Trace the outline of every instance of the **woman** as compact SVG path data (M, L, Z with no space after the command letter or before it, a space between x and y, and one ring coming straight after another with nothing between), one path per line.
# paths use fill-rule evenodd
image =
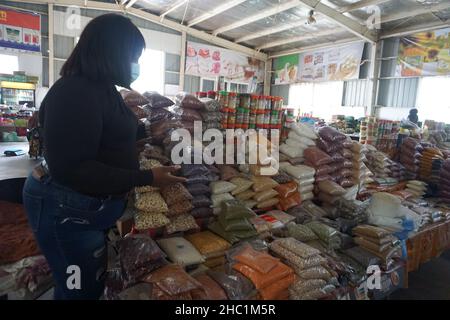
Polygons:
M55 282L55 299L98 299L103 291L107 259L105 243L105 231L114 225L125 209L127 193L134 187L147 185L160 186L185 180L171 175L177 167L162 167L146 171L139 168L136 146L138 122L132 111L127 108L115 86L129 87L138 75L138 60L145 46L144 38L128 18L121 15L107 14L93 19L85 28L76 47L62 69L61 78L53 85L41 105L39 119L43 132L45 164L38 166L28 178L23 191L24 201L30 224L36 236L40 248L49 263Z
M417 125L419 121L418 116L418 110L414 108L415 109L411 109L408 116L408 120L413 123Z

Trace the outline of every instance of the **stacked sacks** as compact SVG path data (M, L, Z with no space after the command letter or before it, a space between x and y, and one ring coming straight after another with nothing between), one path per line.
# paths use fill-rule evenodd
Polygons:
M209 231L205 231L203 232L195 233L184 237L204 256L206 260L204 263L205 266L209 268L214 268L218 266L226 264L225 253L232 246L228 242L214 234Z
M249 244L248 246L243 246L241 250L234 254L233 260L237 262L233 264L233 269L239 272L249 279L251 280L257 290L261 299L266 300L285 300L289 298L289 293L288 288L295 282L296 278L293 270L289 267L270 255L266 253L254 250Z
M350 187L354 185L353 178L353 161L352 163L353 154L351 150L351 143L348 141L346 136L335 129L327 126L319 129L319 134L320 138L317 142L318 147L325 152L331 157L332 161L328 163L331 171L327 174L331 176L331 179L345 188Z
M353 154L353 178L354 182L358 184L361 188L372 182L371 176L373 176L373 174L367 167L364 162L366 158L365 154L366 150L361 143L353 140L351 149Z
M401 258L401 248L396 237L384 229L375 226L367 225L359 225L353 229L354 240L361 248L379 258L388 270L392 264L394 258Z
M148 101L146 97L135 91L130 91L125 89L120 91L120 93L124 101L126 106L130 108L136 116L136 118L141 119L146 118L147 114L145 110L141 107L148 103Z
M298 186L298 192L300 193L300 197L301 201L305 201L313 199L314 197L313 193L315 180L316 171L314 168L304 165L298 165L294 166L289 163L281 167L281 163L280 166L281 170L285 172L294 179Z
M374 147L370 145L365 145L366 150L367 148L366 158L365 162L370 171L374 174L375 178L382 179L386 179L392 175L390 168L391 161L384 153L379 151Z
M184 185L180 183L177 183L161 188L161 193L168 206L168 211L167 215L171 221L166 227L166 233L171 234L177 232L182 232L194 229L198 229L199 227L196 223L194 217L190 213L193 208L193 196L189 192Z
M326 180L330 180L333 178L329 175L335 171L330 165L334 163L330 156L323 151L316 147L310 147L305 150L304 154L305 158L305 163L306 165L314 168L316 172L315 173L315 179L316 183L322 181Z
M269 177L261 176L252 176L252 181L253 183L251 188L255 193L251 199L256 203L255 207L258 209L267 210L277 205L279 202L278 192L275 189L279 184ZM251 208L251 205L247 204L248 207Z
M280 146L280 152L288 157L288 161L292 164L295 165L303 163L304 157L303 153L305 149L311 146L314 146L316 141L317 137L316 133L308 126L304 124L300 123L293 123L290 127L291 129L289 133L288 138L285 143Z
M255 196L256 192L254 192L252 188L251 188L254 183L254 182L246 178L242 177L235 177L230 180L231 184L232 182L236 187L231 193L235 198L243 202L247 207L251 209L252 208L256 205L256 201L255 201L251 199Z
M236 185L232 183L227 181L220 180L218 181L214 181L210 183L210 186L212 194L211 198L212 204L213 209L214 207L214 212L215 214L219 214L221 210L221 206L222 202L229 200L233 200L234 198L231 194L232 191L236 189Z
M343 195L345 195L346 191L346 190L336 183L330 180L325 180L317 183L317 188L319 192L318 193L317 198L321 201L327 205L332 206L339 200L340 200Z
M228 300L226 293L219 284L208 275L203 273L193 276L195 280L197 280L201 285L203 289L193 290L191 294L193 299L194 300Z
M160 121L167 120L171 118L171 113L167 108L175 104L171 100L161 95L156 92L146 92L142 95L148 100L148 104L144 106L144 108L147 114L147 121L145 122L146 126L147 136L152 137L152 127Z
M426 193L428 188L428 184L422 181L415 180L411 180L407 182L406 188L405 190L410 193L414 196L418 198L419 198L423 197Z
M399 181L404 181L406 178L406 171L405 167L401 165L401 164L391 160L389 160L389 164L388 167L391 173L390 175L393 179L394 178Z
M220 111L220 103L216 100L209 98L201 98L200 100L205 106L205 110L201 112L201 116L203 120L203 131L207 130L208 129L221 129L221 126L222 114Z
M327 269L322 266L327 264L327 260L321 255L319 251L293 238L285 238L273 241L270 245L270 249L275 255L280 257L284 262L293 268L297 276L297 280L292 285L289 289L290 299L295 300L313 300L321 298L336 289L334 285L330 284L332 277L331 273Z
M418 175L421 155L422 151L423 153L423 148L418 140L408 137L403 142L400 149L400 156L399 160L402 165L407 169L407 179L416 179Z
M430 147L426 147L422 153L422 157L420 161L420 167L419 171L420 177L423 180L429 181L431 178L433 166L433 161L436 160L444 160L443 155L441 151L437 148Z
M297 183L294 181L281 184L274 188L278 195L280 200L277 206L280 210L285 211L289 210L291 208L301 204L301 198Z
M149 186L142 186L144 187L135 188L135 199L134 206L138 211L135 216L135 228L138 230L143 230L154 229L166 226L171 222L166 216L169 210L167 204L161 195L159 189ZM148 160L141 160L140 167L143 170L148 170L162 165L159 161L152 159Z
M343 246L341 233L335 228L328 225L322 222L316 221L311 221L305 225L314 232L318 238L320 243L321 247L327 250L332 250L339 249Z
M450 160L445 160L442 166L440 173L440 178L439 191L440 189L439 195L444 199L450 202Z
M239 241L257 236L258 234L252 225L249 220L250 219L256 216L254 212L238 200L225 200L221 202L221 211L218 215L218 221L214 222L209 226L209 230L213 232L229 242L229 243L233 244Z

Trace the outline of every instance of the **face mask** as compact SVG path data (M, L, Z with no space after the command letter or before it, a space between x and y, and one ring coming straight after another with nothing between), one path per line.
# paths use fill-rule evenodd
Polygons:
M140 73L140 65L137 63L131 63L131 82L133 83L139 77Z

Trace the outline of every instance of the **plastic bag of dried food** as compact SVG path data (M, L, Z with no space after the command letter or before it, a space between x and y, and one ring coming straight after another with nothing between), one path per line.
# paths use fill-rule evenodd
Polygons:
M205 110L205 104L198 99L193 95L185 92L181 92L176 95L176 103L183 108L199 110Z
M286 198L280 198L277 207L282 210L285 211L289 210L289 209L301 204L301 198L300 193L296 193Z
M384 229L375 226L367 225L359 225L352 229L354 235L358 235L362 237L366 236L368 237L380 239L382 238L390 235L390 233Z
M193 290L202 288L200 283L186 273L181 266L174 264L165 266L155 271L154 271L144 278L144 282L150 283L156 286L166 294L170 296L176 296L180 294L189 292Z
M329 154L332 153L339 152L343 147L341 144L337 143L332 143L322 139L318 139L317 141L317 145L320 149Z
M153 294L153 285L148 283L139 283L135 285L124 290L118 294L118 298L121 300L152 300Z
M148 115L147 118L151 123L154 123L162 120L166 120L172 117L172 114L167 110L165 108L151 109L150 110L147 108Z
M168 207L170 208L169 209L166 215L169 217L173 217L189 213L194 207L193 206L190 200L186 200L188 201L177 202Z
M155 159L145 159L140 161L140 169L143 170L149 170L153 168L162 166L161 162Z
M310 147L306 149L305 148L304 155L305 160L312 164L315 167L317 167L331 163L333 161L328 154L327 154L318 148L316 147Z
M187 121L191 122L196 121L201 121L203 120L201 114L197 111L193 109L182 108L178 106L174 106L169 108L169 110L177 119L181 119L183 121Z
M260 297L264 300L280 300L287 299L288 295L288 289L296 279L296 278L295 274L291 274L286 277L281 279L274 283L264 288L259 290Z
M271 208L279 203L279 199L277 196L276 198L272 198L261 202L257 203L257 208L260 209L264 209Z
M291 237L289 238L278 239L271 243L273 244L275 243L290 251L304 259L320 254L320 251Z
M259 192L254 195L253 199L258 202L261 202L272 198L278 196L278 192L273 189L269 189L264 191Z
M163 213L163 214L168 212L168 208L166 203L162 197L159 192L148 192L146 193L140 193L136 194L135 207L140 210L153 213Z
M304 194L306 194L312 192L314 189L314 185L307 185L309 186L304 186L299 188L298 191L301 195Z
M290 127L297 135L307 137L314 140L315 138L316 140L317 136L313 129L307 125L302 123L292 123L290 126Z
M245 264L241 263L237 263L233 265L233 269L241 273L245 276L250 279L257 289L262 289L284 278L293 273L292 269L286 265L280 262L278 262L273 269L271 269L269 273L263 273ZM267 254L265 255L271 257L271 256ZM260 261L258 258L256 262ZM263 265L263 263L260 264Z
M295 217L284 212L279 210L273 210L266 213L266 214L271 216L273 217L284 224L287 224L295 220Z
M340 142L342 143L347 139L346 135L341 133L335 129L331 127L327 126L320 128L318 132L320 137L326 141L331 142Z
M235 250L231 256L229 257L232 261L236 261L246 265L253 269L257 270L259 272L265 274L269 272L275 268L279 264L279 260L273 257L265 252L255 250L250 244L247 243L239 247L239 250Z
M210 187L213 195L215 195L232 192L236 187L237 186L232 183L227 181L218 180L220 181L214 181L210 183Z
M154 91L148 91L143 93L143 96L147 99L148 103L148 106L152 108L164 108L172 106L174 102L168 98Z
M285 173L283 172L281 172L276 175L272 177L273 180L280 184L285 184L293 181L293 178Z
M259 234L270 231L271 227L271 224L265 220L260 217L256 217L248 219L257 232Z
M254 286L249 279L244 276L238 272L232 271L228 274L224 272L219 272L210 270L206 273L219 284L223 288L227 295L230 300L245 300L254 290Z
M327 204L336 204L341 198L341 196L333 196L326 193L320 192L317 197L317 199L321 201L326 203Z
M188 185L197 184L208 184L213 181L213 178L208 174L200 174L202 175L197 175L189 176L186 181L187 186Z
M211 190L208 185L202 184L193 184L191 185L187 185L187 189L189 193L193 196L204 195L209 195L211 192Z
M121 90L120 93L125 103L128 107L141 106L145 105L149 102L148 101L144 96L137 92L133 90Z
M325 268L322 266L318 266L307 269L306 269L299 271L297 275L303 280L320 279L324 280L328 282L332 277L331 273Z
M302 157L294 157L296 158L292 158L288 160L289 162L290 163L295 166L296 165L303 164L304 162L304 158Z
M198 207L200 208L195 208L189 213L195 218L206 218L214 216L213 210L212 208L202 207Z
M221 207L221 205L224 201L229 200L234 200L233 196L229 193L224 193L220 194L215 194L211 195L212 207L215 208Z
M211 224L208 227L209 230L218 235L230 243L233 244L239 241L239 239L234 233L225 231L224 229L218 221L216 221Z
M305 242L315 240L319 238L316 235L311 229L304 225L292 223L289 223L287 227L289 236L300 241Z
M173 238L161 239L157 241L158 244L172 262L184 267L193 265L197 265L202 263L206 260L203 257L191 243L185 239L180 237L171 237Z
M185 214L185 215L178 216L171 220L170 224L166 225L166 230L167 234L171 234L177 232L182 232L195 229L199 229L199 227L196 222L194 218L190 215L189 214Z
M251 199L247 200L244 200L243 203L245 207L251 209L255 207L258 203L255 201Z
M344 168L351 169L353 168L353 162L350 160L345 160L342 165L343 165Z
M296 183L294 182L288 182L290 183L281 184L275 187L274 189L277 191L280 198L287 198L293 195L297 192L298 192L298 187Z
M336 247L340 247L340 243L339 232L335 229L327 225L317 221L313 221L307 224L307 225L319 238L321 240L329 244L333 241L336 245Z
M240 231L253 230L253 228L249 221L246 219L226 219L224 215L222 214L223 215L219 215L219 219L218 220L225 231L229 232Z
M154 192L159 192L159 188L150 186L143 186L139 187L135 187L135 190L134 188L135 193L139 193Z
M339 164L345 161L345 158L338 152L334 153L331 153L330 156L333 162L335 163L339 163Z
M181 167L181 175L185 177L189 177L193 176L200 175L208 174L209 172L208 168L206 166L199 164L182 164Z
M226 241L220 237L209 231L205 231L197 233L184 236L186 239L193 244L196 249L203 255L207 258L213 258L218 256L218 254L223 255L225 251L231 247L230 243Z
M253 184L253 182L247 179L240 177L234 177L229 181L237 187L230 193L233 195L241 194L249 189L250 189Z
M279 184L272 179L268 177L263 177L265 176L257 177L255 176L251 178L253 183L252 187L253 191L258 192L264 191L269 189L273 189L275 187Z
M220 103L216 100L209 98L200 98L199 100L203 103L204 103L206 111L211 112L215 112L220 111L221 105L220 107Z
M236 194L236 199L243 201L251 199L256 193L250 189L243 192Z
M166 216L165 214L156 213L156 214L141 211L136 214L134 218L135 224L135 228L138 230L144 230L157 228L162 227L170 223L170 221Z
M229 200L223 201L221 205L221 210L222 208L221 214L223 214L225 218L230 220L235 219L245 219L250 218L255 216L255 213L251 210L245 207L241 201L232 199L234 200Z
M353 154L351 150L344 148L341 152L342 156L347 159L351 159L353 158Z
M240 173L236 169L231 166L227 165L220 165L222 166L218 166L220 171L221 179L221 180L228 181L232 179L240 176Z
M123 277L124 277L128 284L134 283L146 274L152 271L162 264L154 264L165 257L165 255L151 238L145 235L128 235L118 243L120 263Z
M175 203L180 202L191 200L194 198L192 196L183 184L179 183L176 183L171 185L165 186L160 189L161 194L168 206L170 206Z
M340 180L340 185L345 188L348 188L354 186L355 183L354 182L353 178L349 177L345 177L344 179Z
M325 280L321 279L312 279L308 280L300 280L293 284L291 288L291 289L295 291L296 294L301 295L307 294L307 293L317 289L321 289L322 288L327 284Z
M198 195L200 196L195 196L192 201L192 204L194 208L206 208L211 206L212 204L212 202L210 198L204 195Z
M193 277L202 285L202 290L192 290L192 296L194 300L227 300L227 296L225 292L219 284L209 276L206 274L200 274Z
M318 219L327 215L327 212L323 210L323 209L312 202L310 201L306 201L302 203L301 207L312 216Z
M333 168L327 165L323 165L316 168L316 175L319 176L327 175L333 172ZM307 165L309 165L308 162Z

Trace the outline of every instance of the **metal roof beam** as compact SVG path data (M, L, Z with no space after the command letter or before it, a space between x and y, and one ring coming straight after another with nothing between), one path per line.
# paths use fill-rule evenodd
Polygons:
M202 31L182 25L174 21L166 19L162 22L160 16L149 13L139 9L130 7L125 12L132 15L143 19L169 28L181 32L185 32L195 37L211 43L246 55L261 60L266 61L268 55L245 46L237 44L231 41L218 37L212 35ZM84 0L15 0L15 2L45 4L52 3L58 6L70 6L75 5L83 8L117 12L124 12L124 11L122 6L115 4L96 1Z
M302 19L299 21L294 23L290 23L277 27L268 28L258 32L253 33L235 40L236 43L240 43L245 42L249 40L255 39L266 36L284 31L291 29L297 28L305 25L306 21L306 19ZM317 19L318 22L323 19Z
M354 11L372 6L374 6L382 4L390 1L392 0L362 0L355 3L339 8L338 12L345 13L353 11Z
M312 9L338 24L342 27L346 29L362 39L369 42L373 43L377 41L377 36L374 31L370 30L365 26L359 23L337 11L324 4L319 0L299 0L303 5L311 9Z
M328 35L335 34L337 30L333 29L327 29L329 30L325 30L313 33L309 33L305 35L301 36L293 37L267 43L261 46L256 48L256 50L258 50L275 47L287 44L289 44L315 38Z
M215 8L209 12L203 14L198 17L193 19L186 24L190 27L191 27L202 22L211 18L217 15L241 4L248 0L230 0L232 1L227 1L223 4Z
M190 0L181 0L173 5L165 11L159 15L163 20L165 16L179 8L188 2Z
M418 9L414 10L405 10L401 12L396 14L392 14L381 18L381 23L385 23L399 20L407 18L410 18L424 14L440 11L450 8L450 1L434 5L423 5L423 8Z
M138 0L130 0L127 4L126 2L125 8L129 8L133 6Z
M218 35L230 30L235 29L254 22L265 18L299 6L302 2L299 0L293 0L286 3L281 4L260 12L254 15L252 15L246 18L231 24L224 26L213 31L213 35Z

